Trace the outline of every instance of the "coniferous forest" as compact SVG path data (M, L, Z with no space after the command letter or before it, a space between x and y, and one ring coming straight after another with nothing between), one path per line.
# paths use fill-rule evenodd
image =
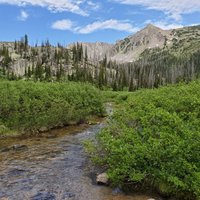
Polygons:
M137 61L129 63L120 64L110 60L109 60L106 54L103 59L98 62L94 62L88 59L88 55L87 48L83 47L82 43L75 43L69 48L67 48L58 43L57 46L52 46L49 41L42 42L40 46L37 44L33 47L29 45L28 38L26 34L20 41L16 41L10 45L3 45L0 51L1 60L0 63L1 76L10 80L24 79L38 81L65 81L88 82L93 84L101 89L106 88L110 88L115 91L121 91L125 90L132 91L142 88L156 88L162 85L172 84L180 82L189 82L198 79L200 75L200 51L198 47L199 42L198 38L190 41L187 39L179 41L173 40L173 44L170 48L167 46L144 50ZM18 64L24 63L20 74L15 73L15 61L20 60ZM180 30L177 34L183 34Z

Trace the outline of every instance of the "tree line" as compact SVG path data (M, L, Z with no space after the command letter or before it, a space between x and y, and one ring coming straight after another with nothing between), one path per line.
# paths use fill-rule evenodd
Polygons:
M186 52L180 55L176 55L166 48L162 49L158 48L145 50L138 61L130 63L118 64L108 59L106 55L98 64L94 63L88 59L88 55L87 48L83 47L82 43L74 43L71 48L67 48L58 43L57 46L52 46L48 39L39 46L36 43L34 47L29 46L28 37L26 34L20 41L14 41L14 52L20 56L20 58L27 60L29 64L24 68L24 75L20 77L13 73L12 66L13 62L14 62L8 49L8 47L4 46L0 50L0 70L1 68L0 75L12 80L20 78L29 79L37 81L65 81L65 80L81 82L89 82L102 89L108 87L115 91L126 90L133 91L139 88L152 88L171 83L176 83L181 81L188 82L195 79L198 79L200 75L200 50L188 53Z

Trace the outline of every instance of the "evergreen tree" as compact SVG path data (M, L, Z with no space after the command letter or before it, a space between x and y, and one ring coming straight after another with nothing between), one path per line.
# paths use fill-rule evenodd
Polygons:
M26 52L28 49L28 38L27 34L25 34L24 39L24 51Z
M129 89L127 89L131 92L134 91L134 85L133 80L133 76L131 76L131 79L129 85Z
M28 78L32 78L31 77L32 74L31 69L29 65L27 74Z

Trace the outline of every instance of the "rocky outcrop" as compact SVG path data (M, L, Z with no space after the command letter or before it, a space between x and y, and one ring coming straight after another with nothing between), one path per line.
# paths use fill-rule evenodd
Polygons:
M4 47L8 48L9 52L14 52L14 42L0 42L0 49L2 49Z
M21 59L23 58L13 61L10 65L10 68L14 73L15 74L18 76L20 75L21 76L25 74L25 69L29 67L33 67L31 65L32 63L25 59Z
M90 61L97 62L101 60L105 57L105 55L109 56L112 48L115 45L102 42L88 43L85 42L85 43L80 42L81 45L82 43L84 54L85 54L86 49L87 51L88 58ZM74 44L71 44L66 47L71 49L72 49L72 48Z

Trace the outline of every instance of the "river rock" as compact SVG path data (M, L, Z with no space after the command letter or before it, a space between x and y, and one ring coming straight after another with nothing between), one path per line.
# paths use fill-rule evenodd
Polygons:
M71 198L75 197L75 194L70 192L66 192L63 194L63 198L65 199L68 198L66 199Z
M11 150L11 148L7 147L9 148L5 147L7 148L2 148L1 147L0 152L4 153L2 152L7 152ZM0 198L0 200L1 200L1 199Z
M39 192L39 193L32 197L31 200L56 200L56 195L54 193L46 192Z
M103 174L99 174L96 179L96 182L99 184L107 185L109 181L109 179L107 173L101 173Z
M112 194L115 195L122 194L124 192L118 187L117 187L113 189Z
M28 148L26 145L18 144L14 145L13 145L11 149L17 151L27 150Z
M14 145L10 147L7 147L0 149L0 152L4 152L15 151L21 151L26 150L29 148L25 145L17 144Z
M48 128L46 127L42 127L38 130L41 132L47 132L48 130Z

